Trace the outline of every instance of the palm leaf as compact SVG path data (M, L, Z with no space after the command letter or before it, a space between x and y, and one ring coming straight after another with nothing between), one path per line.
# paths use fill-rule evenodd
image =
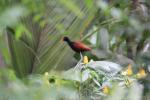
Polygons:
M94 16L95 10L94 6L92 4L92 8L88 7L87 3L84 3L87 1L73 0L73 2L70 0L67 1L71 2L71 5L74 5L72 9L68 4L66 6L64 0L55 0L53 1L44 1L42 2L45 8L42 16L41 18L35 17L37 15L41 15L36 13L36 14L32 13L28 16L24 18L23 17L22 23L27 30L31 33L31 37L27 36L27 32L23 32L21 37L18 41L11 33L15 33L15 32L8 30L8 38L10 50L12 56L12 60L14 68L19 76L23 76L28 74L31 73L44 73L45 71L49 71L53 69L58 70L66 68L68 63L73 56L74 53L67 47L65 45L61 40L62 37L64 33L67 33L69 37L73 38L74 39L79 38L80 34L82 34L87 27L90 23ZM76 14L74 9L76 8L77 12Z

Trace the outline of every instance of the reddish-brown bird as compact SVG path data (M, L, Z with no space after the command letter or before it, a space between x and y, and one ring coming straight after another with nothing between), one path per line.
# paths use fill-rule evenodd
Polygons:
M67 42L71 49L76 52L79 53L80 53L80 54L81 58L77 64L74 69L81 67L79 66L81 63L83 59L82 54L81 53L87 51L91 51L91 48L79 41L71 41L68 37L64 37L63 40L63 41Z
M91 48L84 44L80 41L71 41L68 37L64 37L63 40L63 41L67 42L71 49L78 53L81 53L87 51L91 51Z

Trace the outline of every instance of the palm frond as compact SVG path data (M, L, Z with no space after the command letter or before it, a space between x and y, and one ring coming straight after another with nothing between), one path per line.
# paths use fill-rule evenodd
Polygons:
M34 16L40 15L36 13L36 14L32 13L28 16L24 18L23 17L22 23L26 29L28 29L31 34L30 38L25 31L22 36L18 41L12 34L8 35L9 44L12 57L12 61L14 64L15 69L18 74L19 75L23 76L30 73L42 73L46 71L48 71L52 69L61 69L65 68L68 61L72 56L73 58L73 52L67 48L65 46L63 42L61 42L61 39L64 33L67 33L68 36L72 38L78 38L84 31L90 23L94 16L95 12L94 6L90 8L87 5L84 1L76 0L73 2L70 0L71 4L74 5L71 9L72 10L68 10L70 6L65 6L63 0L61 0L62 2L60 3L60 0L51 1L51 2L47 0L47 1L42 2L44 6L45 7L43 12L41 13L43 14L41 18L36 17L36 21ZM74 13L76 12L72 9L77 9L79 13Z

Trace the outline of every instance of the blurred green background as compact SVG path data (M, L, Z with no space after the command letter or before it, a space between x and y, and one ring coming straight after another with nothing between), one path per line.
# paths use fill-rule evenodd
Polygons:
M27 100L26 96L29 95L28 100L30 98L37 100L41 100L49 94L44 94L50 91L44 88L36 89L33 86L31 90L27 90L28 86L24 86L24 82L29 84L26 78L29 76L40 75L46 72L50 72L51 73L55 71L61 72L74 67L79 59L78 55L69 48L62 40L62 36L67 36L74 40L81 40L92 48L92 53L86 53L89 59L98 60L109 60L124 66L125 66L131 63L135 72L141 67L145 69L148 74L146 78L140 81L144 86L145 86L143 96L149 95L150 85L149 86L150 80L149 74L150 70L150 0L0 0L0 83L3 83L0 86L3 91L3 93L0 92L0 97L6 93L8 95L0 100L16 100L15 95L21 91L23 91L17 97L18 100L22 100L23 97L26 100ZM32 97L35 91L41 91L37 94L43 93L44 95L37 97ZM8 91L10 88L15 88L11 90L13 91ZM15 93L10 94L17 89ZM56 93L55 89L51 89ZM12 84L8 83L12 81ZM78 100L76 98L72 100ZM19 88L18 83L20 86Z

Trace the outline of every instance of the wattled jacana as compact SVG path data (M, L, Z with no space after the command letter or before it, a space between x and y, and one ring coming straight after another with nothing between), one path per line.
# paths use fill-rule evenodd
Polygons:
M81 53L87 51L91 51L91 48L79 41L74 41L74 42L69 39L68 37L64 37L63 40L64 42L65 40L72 49L73 50L78 53Z
M91 51L91 48L84 44L80 41L72 41L67 37L63 37L63 41L67 42L67 43L70 47L71 49L77 53L80 53L81 58L79 62L76 66L78 66L78 65L82 60L83 58L81 53L87 51Z

